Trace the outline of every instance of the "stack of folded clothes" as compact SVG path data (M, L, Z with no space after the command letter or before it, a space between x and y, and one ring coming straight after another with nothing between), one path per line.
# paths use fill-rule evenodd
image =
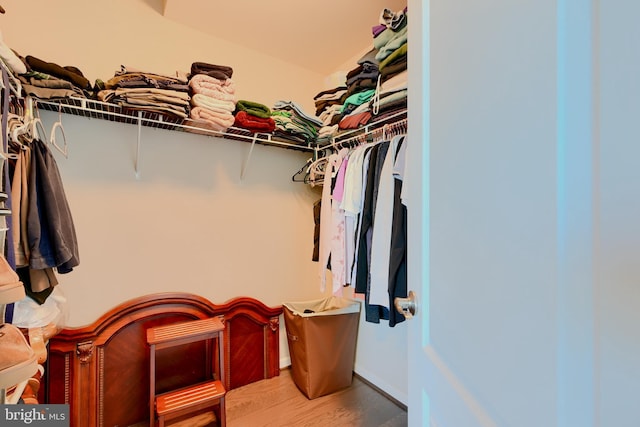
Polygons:
M235 120L233 113L236 107L235 83L231 78L234 71L231 67L200 62L194 62L191 67L191 73L189 81L189 85L191 92L191 106L190 119L186 121L188 125L215 131L223 132L233 125Z
M114 77L104 82L104 88L98 92L97 97L102 101L119 105L125 109L148 111L166 115L175 120L181 121L189 116L190 103L186 76L179 76L175 77L141 71L129 67L121 66L120 70L114 73Z
M322 91L314 97L314 101L316 109L316 116L321 118L321 119L325 125L330 124L330 120L323 120L322 115L328 111L338 109L344 102L347 96L347 86L340 86L335 88ZM327 118L326 113L324 118Z
M77 67L71 66L63 66L28 55L24 60L25 68L25 73L19 75L18 78L21 82L25 93L39 99L57 99L70 97L91 98L94 96L93 88L90 82Z
M319 129L322 127L322 122L316 118L305 113L295 102L281 100L276 102L272 110L272 116L275 122L276 126L273 134L287 141L297 144L308 144L316 141Z
M390 78L381 84L377 94L371 102L372 110L377 118L382 118L396 113L407 108L407 87L408 71L404 70Z
M373 48L357 61L358 65L347 74L346 84L347 88L347 97L340 111L339 122L339 129L341 130L357 128L368 123L372 116L370 106L370 102L375 96L377 87L380 81L380 73L378 69L378 62L376 58L378 52L377 48Z
M319 130L318 135L316 142L318 146L323 146L329 144L333 141L333 137L337 135L339 131L339 124L328 126L324 126Z
M380 17L380 26L385 28L373 38L374 47L378 50L374 58L378 61L378 66L382 82L407 69L407 37L408 25L407 10L405 9L396 13L386 9L383 10Z
M275 122L271 115L272 114L270 108L265 105L256 102L245 100L238 100L236 104L235 119L234 125L239 128L246 129L254 133L272 133L275 129Z
M358 61L358 65L347 73L346 79L347 93L347 97L355 93L370 89L375 89L378 82L378 78L380 74L378 62L375 57L379 51L372 49Z
M354 93L346 99L341 111L342 117L339 123L339 129L341 130L358 128L368 123L372 116L370 102L376 93L376 89L366 89L362 91Z
M338 124L342 116L341 111L347 96L347 86L340 86L335 88L323 91L317 94L314 98L316 109L316 116L322 121L322 126L319 131L317 142L323 145L331 140L331 137L338 131Z

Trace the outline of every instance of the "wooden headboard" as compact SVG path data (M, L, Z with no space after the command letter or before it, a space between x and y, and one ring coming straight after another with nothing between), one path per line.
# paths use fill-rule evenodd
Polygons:
M279 318L283 307L268 307L253 298L240 297L217 306L201 296L185 293L159 293L130 300L112 309L92 324L84 327L64 329L49 341L49 354L45 371L45 403L65 403L70 405L71 426L129 426L149 419L149 350L146 344L146 329L153 326L217 316L221 317L226 327L224 336L225 362L225 384L229 390L263 379L279 375ZM194 343L175 349L167 349L157 360L157 388L159 392L191 384L204 379L205 371L204 343ZM175 370L176 363L185 368Z

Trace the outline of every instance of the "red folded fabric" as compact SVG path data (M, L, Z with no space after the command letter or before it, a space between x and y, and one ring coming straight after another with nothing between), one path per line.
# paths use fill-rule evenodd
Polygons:
M244 111L238 111L235 116L235 121L234 126L249 130L253 132L264 132L269 133L274 131L275 127L275 122L272 117L264 118L259 117L249 114Z
M371 120L372 116L371 111L365 111L365 112L353 114L344 117L340 120L339 125L339 130L352 129L356 129L366 124Z

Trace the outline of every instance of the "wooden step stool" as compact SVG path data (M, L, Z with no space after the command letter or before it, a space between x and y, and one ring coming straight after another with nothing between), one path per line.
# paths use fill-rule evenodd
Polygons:
M218 317L209 318L149 328L147 332L147 342L150 347L150 427L155 426L155 419L157 414L159 427L163 427L166 421L219 404L220 410L219 422L221 427L226 427L225 400L226 390L221 380L224 376L224 362L223 341L224 325ZM219 380L213 379L197 384L156 395L156 350L207 340L207 357L209 365L213 365L213 356L209 350L211 341L217 338L218 345L218 364Z

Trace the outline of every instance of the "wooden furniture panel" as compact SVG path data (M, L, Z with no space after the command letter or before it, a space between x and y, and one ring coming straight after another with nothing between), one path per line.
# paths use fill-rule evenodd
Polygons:
M224 364L220 362L224 357L224 331L225 327L221 320L222 316L148 328L146 340L150 350L149 356L150 392L149 406L150 410L150 426L154 427L157 413L159 427L163 427L166 421L210 407L218 406L217 417L220 427L226 427L225 400L226 390L220 379L224 377ZM156 364L157 356L163 351L195 342L205 342L205 363L206 381L186 387L172 390L163 394L158 394L156 384ZM174 365L172 372L180 372L186 368L175 359L171 359ZM216 346L211 345L215 340Z
M224 345L225 355L224 383L228 390L263 379L279 375L279 318L283 307L268 307L259 301L248 297L239 297L220 305L214 304L203 297L186 293L160 293L133 299L114 308L89 326L64 329L49 341L49 356L45 372L45 403L66 403L70 405L71 426L81 427L131 425L149 420L149 352L146 342L146 330L151 327L217 316L225 323ZM187 386L206 379L203 341L165 350L156 361L158 376L157 391L161 392ZM176 359L186 368L178 372L172 368Z

